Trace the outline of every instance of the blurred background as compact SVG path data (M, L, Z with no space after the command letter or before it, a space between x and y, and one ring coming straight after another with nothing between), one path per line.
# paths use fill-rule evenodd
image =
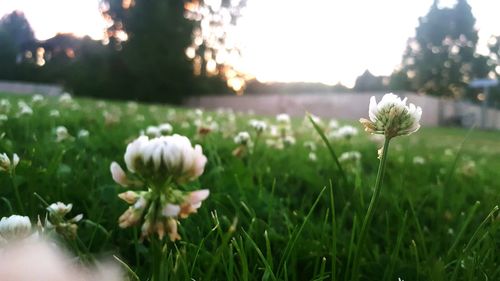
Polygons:
M58 0L0 0L0 92L14 93L35 92L52 95L68 92L74 95L110 99L124 99L148 102L162 102L207 108L226 107L272 114L283 112L302 115L305 109L322 116L351 119L366 115L369 94L379 95L390 91L404 94L424 108L424 124L467 126L476 123L485 128L500 128L500 92L496 80L500 74L500 1L476 0L420 0L338 1L316 0Z

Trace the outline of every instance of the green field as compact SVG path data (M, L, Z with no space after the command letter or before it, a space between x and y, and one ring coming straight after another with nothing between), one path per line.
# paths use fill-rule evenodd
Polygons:
M39 216L44 221L47 205L58 201L74 204L68 218L82 213L84 217L79 223L76 239L55 233L51 234L78 257L74 262L93 263L94 259L116 255L143 281L149 280L156 255L151 252L150 240L140 241L140 226L123 229L118 227L118 218L129 206L116 196L126 190L114 182L109 172L112 160L125 167L123 158L127 144L139 136L141 130L167 122L173 126L173 133L187 136L194 143L201 145L208 161L199 179L184 186L186 190L209 188L210 194L196 214L180 221L179 233L183 240L166 243L161 263L163 280L353 280L350 271L354 254L360 253L360 280L500 280L500 217L498 211L491 213L500 201L500 132L446 128L424 128L412 135L397 138L391 143L381 195L364 247L357 249L356 243L374 186L378 166L377 151L379 147L357 123L359 134L349 139L330 140L337 156L347 151L359 151L360 160L341 161L344 178L318 134L306 119L293 119L291 131L297 142L279 149L266 145L271 133L265 132L255 143L256 132L247 124L253 117L275 125L275 118L240 114L227 111L205 112L160 106L78 99L62 102L55 98L33 102L30 96L20 97L2 96L7 102L0 102L1 126L0 153L18 154L21 160L14 173L0 172L0 218L16 214L29 216L34 226ZM237 146L232 139L240 131L248 131L255 142L253 151L242 157L235 157L232 152ZM56 131L57 126L65 126L70 136L57 142ZM309 158L310 148L303 144L311 141L316 144L316 162ZM207 126L217 123L207 135L199 135L199 122ZM22 114L18 103L23 99L33 112ZM88 130L88 136L78 136L81 129ZM323 128L328 132L328 120L323 120ZM134 274L128 272L130 280L135 280Z

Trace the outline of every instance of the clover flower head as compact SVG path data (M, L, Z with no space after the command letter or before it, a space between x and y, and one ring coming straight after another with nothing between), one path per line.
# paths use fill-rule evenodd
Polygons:
M28 217L24 216L14 215L9 216L11 217L3 217L0 221L0 238L8 241L16 239L22 239L26 238L31 235L31 223Z
M331 119L328 124L328 127L331 129L337 129L339 127L339 123L338 120L334 119Z
M315 152L311 151L308 155L308 159L313 162L316 162L317 160L317 156Z
M80 129L78 132L78 138L85 138L89 137L89 131L85 129Z
M297 142L296 141L295 137L288 135L286 136L282 139L282 140L284 144L284 145L289 146L293 145Z
M250 126L258 133L261 133L266 130L267 126L267 123L264 121L253 119L252 118L249 122Z
M339 162L345 162L354 161L352 162L359 161L361 158L361 153L357 151L350 151L342 153L339 157Z
M276 117L277 122L282 125L289 125L290 123L290 117L289 115L285 113L280 113L282 114L278 114Z
M362 118L360 121L364 126L366 131L375 134L383 134L389 139L397 136L408 135L417 131L420 127L420 121L422 113L422 108L411 103L407 106L407 98L401 99L399 96L389 93L384 95L378 104L374 96L371 97L369 107L369 116L370 120Z
M1 155L0 153L0 171L8 172L12 172L17 166L20 160L19 156L15 153L13 154L12 161L11 160L7 155L6 153L2 153Z
M345 139L349 140L350 139L358 134L358 129L354 127L349 125L345 125L334 131L330 132L329 137L330 138L334 140L338 140Z
M170 135L172 133L173 129L172 125L168 123L162 123L164 124L160 124L158 127L161 134L162 135Z
M424 160L426 159L421 156L415 156L413 159L413 164L420 165L424 165L426 161Z
M145 133L147 136L152 138L161 136L161 133L159 128L155 126L148 126L146 129Z
M60 116L60 112L56 109L54 109L50 111L49 114L50 117L58 117Z
M234 142L239 145L247 145L250 141L250 135L248 132L244 131L240 132L234 137Z
M48 209L49 213L54 214L61 216L63 216L70 212L73 206L70 202L70 204L65 204L61 202L57 202L52 204L47 207L47 211Z
M59 98L59 102L63 104L68 104L72 102L73 100L70 94L66 92L62 94Z
M139 174L144 177L154 177L165 180L170 178L179 183L181 183L194 180L200 176L203 172L207 159L203 154L201 146L198 145L192 146L190 140L186 137L175 134L171 136L163 136L156 138L150 139L146 136L142 136L137 139L128 145L124 158L127 167L130 172Z
M36 94L32 96L32 102L35 103L39 103L43 101L44 99L44 97L43 96L39 94Z
M62 126L58 126L56 129L56 141L59 142L69 139L71 139L71 136L68 131L66 127Z
M311 151L316 151L317 147L315 142L311 141L307 141L305 142L304 142L303 146L307 148Z
M19 110L17 114L18 116L31 115L33 114L33 110L32 109L27 103L23 101L19 101L18 104Z

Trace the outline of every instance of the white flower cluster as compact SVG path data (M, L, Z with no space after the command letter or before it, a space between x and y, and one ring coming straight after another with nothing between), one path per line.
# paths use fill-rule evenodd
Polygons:
M113 179L119 184L125 187L134 186L138 187L146 185L148 191L125 191L118 196L131 206L119 217L119 226L125 228L138 224L144 216L142 227L142 236L147 237L155 233L162 239L166 233L172 241L180 239L177 230L178 218L186 218L190 213L195 213L200 206L202 201L208 197L209 191L205 189L186 193L177 189L177 185L197 179L203 172L207 159L203 154L201 146L197 145L193 146L188 138L176 134L171 136L163 136L151 139L146 136L141 136L128 145L124 157L127 169L139 179L129 178L123 169L114 161L110 167Z
M240 132L234 137L234 142L239 145L245 145L249 144L250 140L251 140L250 135L248 132L244 131Z
M67 238L71 239L75 239L77 235L77 231L78 227L76 223L78 223L83 218L83 214L79 214L69 220L64 217L73 209L73 204L66 204L61 202L57 202L48 206L47 209L49 215L45 221L45 225L47 229L54 229L58 233Z
M365 130L373 134L383 134L389 139L397 136L410 134L417 131L420 127L419 121L421 120L422 111L421 107L416 106L413 104L406 105L407 97L402 100L398 96L391 93L388 93L383 96L380 102L377 102L374 96L371 97L369 107L369 120L363 118L359 121L365 126Z
M194 180L202 174L207 160L203 154L201 146L197 145L192 147L190 140L186 137L175 134L171 136L166 136L150 139L146 136L141 136L128 145L126 151L124 158L127 167L129 171L147 178L153 176L157 179L164 180L171 179L178 183Z
M16 215L13 215L9 217L3 217L0 221L0 242L4 242L14 240L18 240L23 239L28 237L32 234L31 227L31 223L28 217Z
M1 155L0 153L0 171L6 172L10 172L14 171L18 164L20 160L19 156L15 153L13 154L12 161L11 160L7 155L6 153L2 153Z
M146 128L145 135L152 138L157 137L170 135L172 133L173 129L172 125L168 123L164 123L157 126L149 126Z
M249 122L249 125L259 134L263 133L267 128L267 123L264 121L253 119L252 118Z
M354 127L349 125L345 125L337 129L338 130L331 131L328 137L333 140L340 140L344 139L348 140L357 135L358 133L358 129Z

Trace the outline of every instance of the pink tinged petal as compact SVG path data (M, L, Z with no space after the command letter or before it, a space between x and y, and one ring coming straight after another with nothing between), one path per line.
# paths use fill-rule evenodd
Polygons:
M207 158L203 155L201 146L197 145L195 147L195 157L194 171L193 175L195 178L201 176L199 175L203 174L204 168L207 162Z
M125 187L129 186L129 182L130 183L125 173L119 164L115 162L112 162L110 168L113 180L117 183L124 187Z
M133 191L128 191L118 194L118 197L123 200L129 204L135 204L139 197L139 196L140 195Z
M171 241L173 241L180 240L181 238L178 233L177 230L177 221L174 219L170 219L167 221L168 233L169 237Z
M210 192L208 189L204 189L200 190L194 191L189 194L189 199L188 199L191 205L197 204L200 203L205 200L209 196Z
M163 216L168 217L177 217L181 209L179 205L178 205L167 203L163 209L162 212Z

